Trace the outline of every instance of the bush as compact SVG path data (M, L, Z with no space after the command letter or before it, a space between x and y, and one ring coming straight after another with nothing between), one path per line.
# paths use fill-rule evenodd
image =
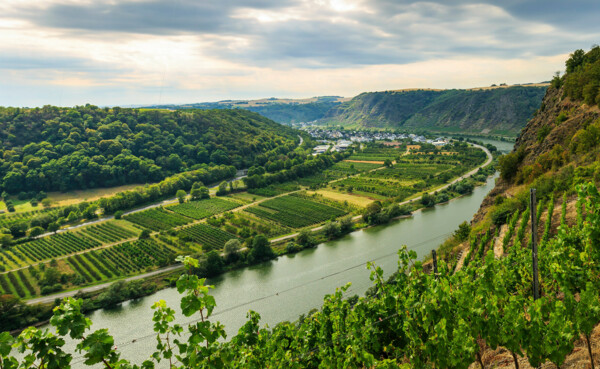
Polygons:
M292 241L289 241L286 245L286 253L294 253L298 252L302 250L302 246L299 245Z
M524 153L521 149L520 151L510 153L502 156L499 159L499 164L500 174L501 178L509 182L513 180L518 172L519 166L524 157Z
M124 213L124 212L120 210L116 212L115 211L114 218L117 219L121 219Z
M151 233L150 230L146 229L143 229L139 236L139 239L145 239L149 238Z

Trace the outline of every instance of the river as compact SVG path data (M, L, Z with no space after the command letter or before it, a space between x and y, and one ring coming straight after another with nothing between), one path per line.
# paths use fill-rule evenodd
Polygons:
M262 325L272 326L281 321L293 320L322 304L324 295L334 292L336 288L352 282L346 296L361 295L372 285L365 264L371 260L383 268L387 278L397 267L397 251L403 244L416 251L419 258L426 256L457 228L461 222L470 220L479 207L486 194L494 187L496 176L488 178L486 185L475 188L472 194L432 208L415 212L412 217L398 220L386 225L374 227L354 232L340 239L322 244L314 249L305 250L297 254L284 256L266 263L226 273L218 278L211 279L206 283L214 286L212 293L216 300L217 306L212 319L220 321L225 327L229 337L233 336L245 321L248 310L254 310L262 316ZM108 328L124 358L140 363L154 350L155 342L152 326L152 303L162 299L178 312L180 296L175 289L170 288L141 299L126 302L116 309L94 311L89 316L93 323L92 329ZM503 153L512 150L510 143L486 140L486 143L494 143ZM198 317L186 318L179 314L176 322L185 325ZM74 368L84 368L81 357L75 354Z

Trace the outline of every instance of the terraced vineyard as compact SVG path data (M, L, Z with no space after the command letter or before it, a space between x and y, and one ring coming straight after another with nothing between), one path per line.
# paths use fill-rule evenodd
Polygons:
M131 214L122 218L137 225L154 231L166 230L175 227L184 225L191 222L192 219L176 213L169 212L162 208L155 208Z
M206 224L199 224L182 229L179 233L180 235L193 241L199 243L203 246L203 251L207 251L215 249L222 249L226 242L231 239L237 238L237 236Z
M0 254L0 263L5 266L9 266L6 269L25 266L29 264L62 256L100 246L101 243L93 239L83 236L78 236L70 232L66 232L42 238L14 246L8 250L3 250Z
M222 212L228 211L240 206L240 204L238 203L220 198L213 198L197 201L193 201L168 207L167 209L171 211L196 220L203 219Z
M89 226L82 229L80 233L95 239L103 243L104 244L108 243L112 243L134 237L138 234L130 230L124 228L116 224L116 222L109 222Z
M308 200L292 194L292 195L285 196L265 201L256 206L251 207L245 210L260 217L268 219L288 227L295 228L300 228L325 221L346 214L346 212L340 209Z

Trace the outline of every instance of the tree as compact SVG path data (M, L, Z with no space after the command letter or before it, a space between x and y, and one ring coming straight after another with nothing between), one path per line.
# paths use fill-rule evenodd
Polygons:
M385 159L384 164L385 166L389 168L390 167L392 167L392 161L389 159Z
M191 200L195 201L203 199L207 199L211 197L210 196L208 188L204 186L199 186L201 187L193 188L190 193L191 197Z
M460 224L458 228L454 233L454 237L460 242L467 240L469 236L471 231L471 227L469 223L465 221Z
M139 236L139 239L145 239L149 238L151 233L150 230L146 229L143 229Z
M363 213L363 219L366 223L371 224L375 223L374 222L374 218L381 212L382 206L380 201L375 201L367 205L364 215Z
M514 152L504 155L499 158L499 162L500 176L508 182L511 182L516 175L520 164L524 156L521 150L517 152Z
M231 258L235 257L239 251L241 247L241 242L237 239L230 239L225 243L224 248L225 255L228 259Z
M227 194L227 183L228 182L224 181L219 184L218 189L216 193L217 196L223 196Z
M252 242L252 248L250 254L254 260L266 260L271 258L275 255L272 249L271 249L269 240L263 235L257 235Z
M223 261L217 250L213 250L208 252L204 265L204 271L207 277L212 277L221 274L223 271Z
M116 219L121 219L124 213L122 210L120 210L115 212L114 217Z
M41 227L39 225L28 230L27 235L30 237L36 237L44 233L46 231Z
M428 193L424 193L426 194L423 194L420 201L422 205L423 205L426 207L431 207L435 205L435 197L432 195Z
M325 224L323 229L325 234L330 240L335 238L339 236L341 232L341 228L339 223L335 222L329 222Z
M2 233L1 235L0 233L0 246L5 247L11 245L13 241L13 236L10 234L6 234Z
M48 232L52 232L56 233L56 231L60 229L60 226L55 222L51 222L53 223L48 224L47 229Z
M45 198L41 200L41 202L44 208L48 208L51 207L52 203L51 199L47 198Z
M182 191L181 189L176 192L176 196L180 204L185 202L185 199L187 194L183 189Z
M296 238L296 242L304 247L311 247L315 245L316 243L314 239L313 234L310 230L306 229L302 230L302 232L301 230Z
M340 219L340 231L346 233L351 231L353 227L353 220L351 214Z

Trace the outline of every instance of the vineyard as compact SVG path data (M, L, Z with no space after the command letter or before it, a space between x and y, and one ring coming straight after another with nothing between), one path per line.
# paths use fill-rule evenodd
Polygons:
M292 194L292 195L285 196L265 201L256 206L248 208L245 211L266 219L279 223L287 227L294 228L301 228L335 218L347 213L340 209L308 200Z
M179 233L180 237L201 244L204 252L216 249L222 249L226 242L231 239L237 238L236 236L227 232L206 224L199 224L182 229Z
M383 164L363 163L355 163L344 161L335 164L331 167L319 173L299 179L298 183L305 186L311 186L324 184L331 181L349 176L358 174L363 172L381 167Z
M368 147L350 156L347 160L370 161L384 161L388 159L393 161L394 160L405 152L406 147L397 149L391 148L374 148Z
M483 232L472 243L472 260L457 271L452 272L452 266L440 259L437 273L427 273L415 253L404 247L398 251L398 271L386 282L383 277L383 270L369 263L373 285L364 297L348 297L349 284L326 296L322 308L313 310L296 322L282 322L271 328L264 328L259 314L252 311L238 334L226 340L222 324L209 320L216 305L203 280L194 275L182 274L177 283L181 296L184 315L200 317L191 326L189 340L178 345L181 360L196 359L195 367L340 368L466 368L474 364L485 369L483 354L492 350L505 354L504 365L520 367L525 359L534 368L548 362L559 368L577 344L590 364L597 349L592 343L592 333L600 318L600 251L596 246L600 241L600 194L592 184L580 189L575 227L564 222L565 204L561 210L561 224L556 235L540 238L539 253L540 296L534 298L532 288L532 251L516 237L503 258L495 258L492 250L482 251L498 234L493 228ZM159 355L167 347L165 337L183 335L178 325L173 326L174 312L164 301L154 305ZM81 304L71 299L57 309L53 324L59 328L74 321L84 321L77 312ZM106 330L85 335L108 343L100 356L114 364L119 357ZM526 211L509 214L508 231L517 236L526 223ZM544 212L552 220L554 203L551 199L538 205L535 217ZM540 235L545 233L549 219L538 228ZM188 268L195 264L190 260L185 260ZM204 353L198 360L195 349Z
M123 219L142 227L155 231L165 230L184 225L191 222L192 219L182 215L166 211L162 208L154 208L147 210L134 213L123 217Z
M10 249L0 251L0 262L11 269L26 266L33 263L54 258L97 247L101 245L99 242L84 236L78 236L70 232L66 232L38 239L11 247Z
M185 203L167 207L167 209L171 211L196 220L204 219L213 215L228 211L240 206L238 203L220 198L211 198L204 200L187 202Z
M179 251L156 239L147 239L128 242L107 248L69 256L64 259L64 266L60 267L67 278L61 282L61 289L65 287L83 285L113 279L146 271L150 268L163 267L172 264ZM44 275L44 271L51 266L45 265L0 274L0 294L11 294L24 298L38 296L41 289L39 276ZM33 272L38 278L32 277Z
M278 223L254 216L252 214L244 212L236 212L231 218L227 219L226 229L230 232L237 234L243 238L245 238L259 234L262 234L268 237L272 237L291 232L291 228L283 226ZM227 227L232 227L228 229Z
M108 243L112 243L123 240L131 238L137 236L137 232L134 232L118 225L114 222L105 222L100 224L88 226L82 229L80 233L92 238L96 239L104 244Z

